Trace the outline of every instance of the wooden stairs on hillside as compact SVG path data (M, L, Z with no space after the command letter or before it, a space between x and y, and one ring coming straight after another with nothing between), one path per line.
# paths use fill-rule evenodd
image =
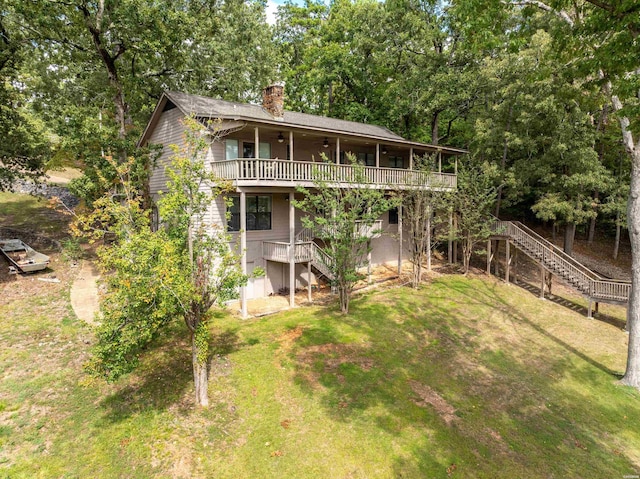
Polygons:
M588 317L592 315L592 302L599 303L627 304L631 289L631 282L623 280L605 278L583 265L556 246L520 222L496 220L493 225L494 235L491 240L506 240L506 278L508 278L511 259L509 246L512 244L536 262L545 270L561 279L565 283L588 299L589 303ZM489 245L487 266L489 271L492 257L490 240ZM541 298L544 294L544 280L541 289Z

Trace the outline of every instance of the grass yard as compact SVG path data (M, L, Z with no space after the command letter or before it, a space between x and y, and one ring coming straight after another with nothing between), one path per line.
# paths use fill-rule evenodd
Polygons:
M353 314L343 319L334 308L305 308L244 322L228 315L217 319L214 340L217 353L212 361L211 408L202 412L193 408L188 342L161 340L136 373L111 386L88 378L82 372L92 331L73 317L68 305L68 276L58 275L64 279L29 301L23 279L0 286L0 327L0 477L159 477L272 478L619 477L640 472L640 395L615 383L624 366L626 334L608 323L588 319L568 309L536 298L530 292L490 280L445 276L416 292L403 288L368 294L353 301ZM623 311L613 307L607 312L622 317Z
M440 276L418 291L402 288L368 293L353 300L351 315L343 318L335 307L309 307L246 321L221 313L213 327L215 354L211 362L210 409L197 411L193 404L189 346L182 323L150 350L136 372L111 385L87 377L81 369L93 339L91 328L77 319L69 306L69 289L77 271L52 252L52 269L60 283L39 282L36 275L0 277L0 478L451 478L566 478L613 478L640 474L640 393L616 383L625 366L627 336L620 328L625 314L622 308L602 306L604 321L586 320L580 299L569 297L568 307L537 299L537 290L530 291L486 277ZM44 203L22 195L0 194L0 225L18 228L36 224L45 234L63 235L66 219L42 208Z

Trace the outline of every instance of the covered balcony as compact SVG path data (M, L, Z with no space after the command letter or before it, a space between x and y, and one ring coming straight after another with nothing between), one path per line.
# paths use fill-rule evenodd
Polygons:
M312 187L319 179L337 187L350 188L362 183L389 190L422 188L447 190L456 188L457 157L462 150L439 147L408 141L390 133L388 138L360 138L344 133L334 136L308 130L292 129L283 131L274 126L242 124L213 147L211 166L214 173L220 177L232 181L237 188L262 186L283 187L288 188L297 186ZM435 171L419 171L415 168L419 157L431 153ZM352 157L363 165L363 171L355 167L348 160Z
M339 187L356 186L359 182L360 177L355 166L349 165L335 164L326 162L311 162L269 159L239 158L211 163L213 171L219 177L233 181L237 187L252 186L263 186L267 185L283 187L299 186L312 187L315 181L320 180ZM395 168L371 167L364 167L363 173L368 184L373 184L382 189L407 189L411 188L452 189L456 187L456 175L449 173L427 172Z

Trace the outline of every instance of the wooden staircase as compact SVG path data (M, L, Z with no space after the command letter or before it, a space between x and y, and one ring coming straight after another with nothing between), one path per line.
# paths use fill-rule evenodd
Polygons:
M604 278L580 263L553 244L520 222L496 220L493 225L494 239L506 239L548 271L560 278L567 284L591 301L619 304L627 304L632 284L628 281Z

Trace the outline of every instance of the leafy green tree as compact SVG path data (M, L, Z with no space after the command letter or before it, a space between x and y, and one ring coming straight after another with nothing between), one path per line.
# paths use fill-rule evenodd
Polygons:
M423 270L426 264L429 271L431 263L431 250L433 246L432 230L442 222L438 217L434 217L435 213L442 209L445 204L445 192L438 190L438 184L431 184L429 189L422 185L416 184L413 188L407 189L399 193L403 213L407 226L406 248L409 250L412 267L411 286L416 289L422 281ZM422 157L415 158L415 170L427 172L432 171L435 161L435 155L426 155Z
M356 161L354 155L347 155L350 164L348 180L353 185L349 187L340 187L335 184L337 167L324 159L328 167L318 171L313 189L297 188L305 197L301 200L297 200L293 205L309 215L302 218L303 225L311 229L324 245L321 249L331 258L327 265L333 278L332 283L338 289L340 307L343 314L348 314L350 298L355 284L366 276L360 272L370 248L370 239L375 221L396 204L396 200L385 197L384 191L375 187L366 176L364 166Z
M488 163L476 164L470 163L465 165L459 170L457 190L448 194L448 206L456 217L456 226L453 232L448 233L452 239L460 241L462 248L464 274L468 273L472 254L476 245L485 241L494 233L492 227L493 219L491 211L496 199L497 188L495 183L498 177L497 166Z
M0 138L0 190L10 189L17 178L37 179L42 173L44 164L50 156L51 142L46 128L33 112L29 98L30 92L26 91L24 81L27 76L24 70L25 56L27 56L28 40L14 20L10 6L0 4Z
M8 0L10 17L28 42L30 68L35 72L28 86L38 93L33 95L34 109L60 139L56 154L57 163L72 163L84 170L85 176L74 183L75 192L91 200L101 195L99 175L115 181L117 176L104 156L118 157L122 162L133 150L140 133L163 90L174 89L211 94L232 100L256 99L264 86L273 79L275 69L274 50L271 46L269 27L265 23L264 3L259 1L159 0L151 2L140 0L107 1L63 0ZM142 172L146 165L136 167Z
M176 319L182 318L191 340L196 403L201 406L207 406L209 324L211 319L211 308L237 296L238 288L247 282L239 267L239 255L230 248L230 239L222 227L206 223L206 214L211 204L227 191L228 185L208 172L204 164L207 141L201 133L201 125L194 120L187 120L186 149L177 152L168 171L168 190L158 203L162 227L154 233L150 229L148 212L142 209L142 196L132 188L127 176L128 165L115 165L121 179L120 194L107 196L95 202L96 210L88 219L87 224L105 224L115 235L114 245L100 249L101 265L105 272L107 293L101 307L98 343L88 369L93 373L113 380L134 368L143 349Z

